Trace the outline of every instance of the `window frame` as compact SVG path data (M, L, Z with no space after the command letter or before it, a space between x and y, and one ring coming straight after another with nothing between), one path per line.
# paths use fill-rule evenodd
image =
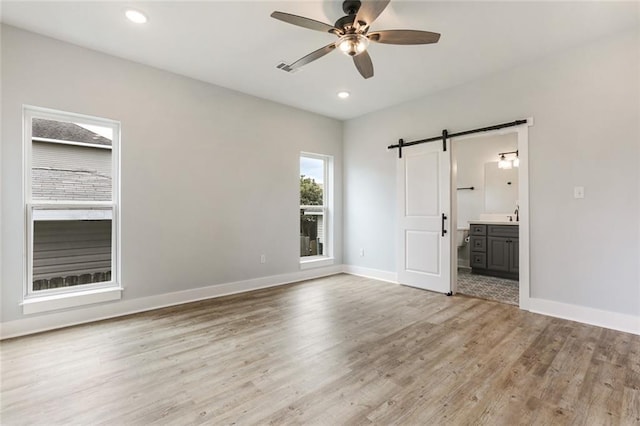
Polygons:
M323 178L323 204L320 206L308 206L300 204L300 191L298 185L298 201L299 209L306 208L321 208L323 213L323 232L324 236L323 249L324 253L322 255L306 256L299 256L300 269L307 269L333 265L334 264L333 243L334 238L333 213L333 186L334 182L333 177L333 156L329 155L301 151L299 155L298 160L299 165L298 170L298 182L302 173L300 166L300 161L303 157L318 160L322 160L324 165ZM298 222L298 230L300 225Z
M118 121L86 115L27 105L23 105L23 203L25 223L25 252L23 257L25 276L23 287L23 313L27 314L83 305L96 302L120 299L122 288L121 284L120 233L120 149L121 125ZM80 123L109 128L113 131L111 150L111 201L53 200L32 200L32 171L33 149L32 124L34 118ZM111 220L111 280L97 283L82 284L75 286L33 291L33 252L34 224L38 216L47 217L39 220L75 220L94 219Z

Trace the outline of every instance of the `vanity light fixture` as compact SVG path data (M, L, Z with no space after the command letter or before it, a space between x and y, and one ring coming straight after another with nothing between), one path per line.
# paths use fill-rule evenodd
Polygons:
M147 22L147 17L141 12L137 10L131 9L130 9L125 12L125 16L132 22L138 24L143 24Z
M519 167L519 160L518 151L503 152L498 154L499 158L498 164L498 168L503 169L510 169L513 167ZM515 158L511 159L507 159L505 155L515 155Z

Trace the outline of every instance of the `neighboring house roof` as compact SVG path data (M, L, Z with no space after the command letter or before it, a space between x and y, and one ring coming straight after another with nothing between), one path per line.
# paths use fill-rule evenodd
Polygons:
M54 200L77 201L109 201L112 199L111 188L111 178L89 170L67 170L40 167L36 168L32 168L32 198L35 200Z
M52 139L72 142L83 143L107 146L112 146L111 140L73 123L42 119L38 118L34 118L32 122L32 137Z
M93 201L110 201L112 188L111 177L96 170L108 170L111 163L111 151L102 147L112 147L111 140L74 123L34 118L32 122L33 151L32 182L32 199L38 200ZM47 140L71 142L70 144L51 143ZM105 167L96 166L96 162L106 163ZM75 146L81 143L85 146Z

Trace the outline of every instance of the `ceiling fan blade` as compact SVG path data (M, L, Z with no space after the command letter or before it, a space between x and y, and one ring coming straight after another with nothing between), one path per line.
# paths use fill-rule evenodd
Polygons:
M291 14L282 12L274 11L270 16L281 21L305 28L323 32L341 34L341 31L331 25L318 21L312 19Z
M367 36L370 40L379 43L402 45L407 45L426 44L437 43L440 37L440 34L426 31L412 30L387 30L383 31L378 31L370 33Z
M361 6L358 11L354 22L358 23L363 22L365 24L360 26L370 26L373 22L384 10L387 6L391 0L362 0Z
M303 66L324 56L334 50L336 46L335 43L332 43L319 49L299 59L290 65L289 66L290 69L294 69L299 68Z
M353 60L356 67L362 76L366 79L373 77L374 73L373 65L370 56L366 50L361 53L355 56L353 56Z

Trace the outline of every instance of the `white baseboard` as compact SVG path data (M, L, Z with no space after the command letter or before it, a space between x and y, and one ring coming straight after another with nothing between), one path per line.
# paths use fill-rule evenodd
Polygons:
M4 339L96 321L136 313L212 298L287 284L304 280L339 274L343 270L342 265L332 265L334 266L303 270L296 272L192 289L135 299L127 300L125 291L125 297L120 301L88 306L83 308L53 312L46 314L26 317L22 319L0 323L0 339Z
M350 265L335 265L322 268L303 270L297 272L216 285L129 300L125 299L115 302L27 317L22 319L0 323L0 339L15 337L136 313L212 298L282 285L305 280L333 275L343 272L345 273L397 284L397 273ZM529 310L532 312L630 333L640 335L640 317L541 299L531 298Z
M362 267L351 265L343 265L343 272L349 274L384 281L390 282L396 284L398 283L397 274L396 272L392 272L369 268Z
M636 316L607 311L542 299L529 298L529 310L532 312L550 316L579 322L634 334L640 335L640 316Z

